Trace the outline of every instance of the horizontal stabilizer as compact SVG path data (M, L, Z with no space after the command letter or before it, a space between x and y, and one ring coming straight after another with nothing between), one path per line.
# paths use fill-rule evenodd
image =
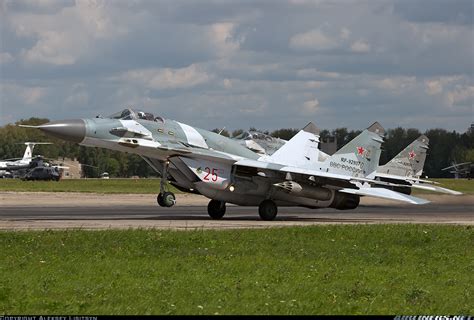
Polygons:
M339 192L358 195L363 196L369 196L373 197L399 201L405 202L413 204L426 204L430 201L423 199L419 198L396 192L385 188L379 188L365 187L358 189L351 189L347 188L339 190Z

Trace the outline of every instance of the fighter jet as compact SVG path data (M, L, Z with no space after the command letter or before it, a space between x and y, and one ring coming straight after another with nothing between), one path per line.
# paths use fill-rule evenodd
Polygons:
M12 173L8 170L8 167L27 166L29 165L33 158L33 152L35 145L42 144L50 144L52 143L42 142L25 142L26 148L24 153L23 158L12 159L8 159L1 161L0 162L0 177L10 177Z
M394 190L406 194L411 194L412 188L455 195L460 195L463 193L438 186L439 183L421 178L428 148L429 150L429 139L425 135L421 135L386 164L378 167L375 179L381 181L397 184L398 186L388 187Z
M273 137L267 134L261 132L250 130L251 131L246 131L235 137L232 139L239 141L242 145L255 152L261 155L271 155L284 145L287 141L279 138Z
M374 180L388 182L383 187L399 192L410 195L413 188L455 195L460 195L463 193L438 186L439 182L421 179L429 145L429 140L425 135L421 135L386 164L378 167L375 176ZM272 155L276 146L280 147L287 141L283 140L277 141L269 139L263 134L257 135L250 132L245 132L239 136L234 138L244 142L246 147L262 155ZM323 162L331 156L319 150L318 159ZM264 141L270 141L266 145ZM449 167L442 170L453 168Z
M318 156L319 131L314 124L310 123L272 155L263 157L251 151L236 141L209 131L148 113L126 109L107 118L80 119L56 121L37 126L25 126L39 129L52 136L91 147L100 147L139 155L161 175L161 185L157 200L159 206L170 207L176 203L175 195L167 189L167 180L182 191L199 193L209 198L208 213L211 218L219 219L224 216L227 203L245 206L257 206L261 220L273 220L277 215L277 206L302 206L312 208L330 207L342 210L356 208L362 195L402 201L414 204L423 204L429 201L384 188L374 187L371 183L384 185L388 183L373 180L378 165L383 139L384 129L376 122L322 163Z

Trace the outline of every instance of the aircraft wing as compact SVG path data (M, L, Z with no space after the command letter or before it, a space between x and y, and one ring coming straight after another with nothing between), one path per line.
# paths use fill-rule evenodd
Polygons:
M382 172L377 172L376 175L376 177L386 178L394 180L403 180L408 182L417 183L436 184L441 184L438 182L429 180L421 179L417 178L413 176L403 176L391 174L381 173Z
M406 202L413 204L426 204L430 202L430 201L412 196L400 193L388 189L382 188L365 187L358 189L352 189L348 188L340 189L339 192L358 195L363 196L368 196L386 199L391 200L396 200Z
M254 168L262 170L263 176L265 176L265 171L275 171L292 174L298 174L307 176L309 180L320 178L326 179L328 185L340 185L341 182L345 182L347 186L353 185L354 188L345 187L337 191L364 196L368 196L411 203L414 204L424 204L429 202L429 201L419 198L399 193L388 189L363 186L362 183L374 183L383 185L398 186L407 186L377 181L360 177L355 177L316 170L286 166L273 163L243 159L235 163L235 166L241 166Z
M410 185L392 185L394 186L407 187L424 190L443 193L447 194L456 195L462 195L462 193L457 191L441 187L440 187L438 182L420 179L409 177L405 177L394 175L387 174L377 173L377 177L388 178L394 180L407 181Z

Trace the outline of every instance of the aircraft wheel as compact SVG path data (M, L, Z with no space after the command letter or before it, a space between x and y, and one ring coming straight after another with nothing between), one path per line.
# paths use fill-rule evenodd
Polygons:
M213 219L221 219L224 215L226 211L226 207L225 202L216 200L211 200L208 205L208 212L209 216Z
M157 196L157 203L160 205L158 206L164 207L163 198L161 193L160 192Z
M271 200L264 200L259 206L259 214L262 220L269 221L270 221L274 220L277 215L277 211L278 211L276 204Z
M172 207L176 203L176 199L174 194L171 192L166 192L158 194L157 199L158 204L163 207Z

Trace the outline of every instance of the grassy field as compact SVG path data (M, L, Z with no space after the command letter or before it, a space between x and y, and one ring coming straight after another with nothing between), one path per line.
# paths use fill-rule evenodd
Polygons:
M472 178L471 180L465 179L433 179L431 180L436 181L440 183L442 187L466 193L474 194L474 181Z
M160 181L159 179L64 179L58 182L52 181L22 181L18 179L0 179L0 191L34 191L71 192L113 193L149 193L153 194L158 193ZM457 180L453 179L433 179L440 182L441 186L466 193L474 194L474 180L461 179ZM430 193L423 191L415 190L414 193ZM172 187L170 188L172 191L178 193L179 191Z
M421 225L359 225L355 226L318 226L299 228L279 228L258 230L196 231L127 230L85 231L0 232L0 314L259 314L474 314L474 289L473 285L474 255L473 251L474 233L472 227Z
M148 194L155 194L159 192L160 184L160 179L63 179L58 182L54 181L23 181L19 179L0 179L0 191L37 192L78 192L101 193L125 193ZM170 190L176 193L180 193L176 188L169 186Z

